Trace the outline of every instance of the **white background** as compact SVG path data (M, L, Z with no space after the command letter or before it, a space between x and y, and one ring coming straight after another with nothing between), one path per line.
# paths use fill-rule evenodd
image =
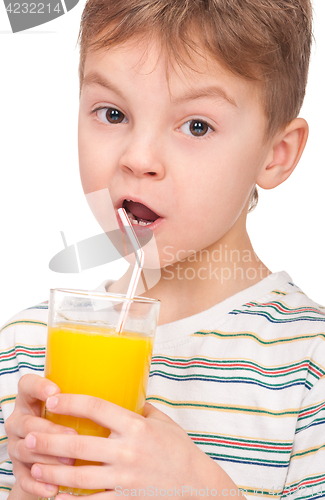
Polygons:
M114 278L124 273L126 265L120 262L87 271L79 275L53 273L48 267L49 260L64 247L59 233L64 230L68 245L99 232L84 199L78 173L77 137L78 89L78 49L76 45L81 14L85 2L81 0L75 8L65 15L42 26L20 33L12 34L3 2L0 3L0 133L0 326L17 312L47 299L49 287L94 288L105 279ZM310 138L302 159L292 176L282 185L274 190L259 190L260 200L257 209L248 216L248 227L253 245L259 257L273 272L286 270L298 286L315 301L325 305L324 231L325 195L325 163L323 149L325 138L325 101L324 97L325 57L325 0L314 0L315 22L315 40L306 100L300 115L308 120L310 127Z

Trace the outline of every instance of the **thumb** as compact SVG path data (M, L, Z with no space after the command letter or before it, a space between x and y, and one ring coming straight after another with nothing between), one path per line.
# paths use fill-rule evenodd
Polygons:
M149 402L146 402L143 409L143 417L148 418L156 418L156 419L168 422L172 422L174 421L163 412L159 410Z
M33 374L26 374L21 377L18 384L18 392L17 399L21 404L28 406L40 401L46 401L48 397L55 394L60 392L58 386L49 380L41 376Z

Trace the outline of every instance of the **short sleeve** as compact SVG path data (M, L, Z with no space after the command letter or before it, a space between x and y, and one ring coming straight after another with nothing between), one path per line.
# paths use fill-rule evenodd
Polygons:
M47 304L42 304L33 308L23 311L12 318L0 330L0 403L1 407L0 418L0 500L6 500L15 482L15 478L12 471L12 464L7 451L7 438L4 425L6 421L13 411L18 388L19 379L25 374L31 373L43 375L44 371L45 346L46 342L47 324Z
M315 500L325 497L325 375L323 375L315 384L305 397L298 417L295 435L285 487L282 498L290 500L297 498L304 500L311 499Z
M12 463L8 456L7 449L7 437L5 431L4 425L4 421L2 409L0 405L0 500L4 500L6 499L14 484L15 480L12 470ZM1 360L0 365L1 367Z

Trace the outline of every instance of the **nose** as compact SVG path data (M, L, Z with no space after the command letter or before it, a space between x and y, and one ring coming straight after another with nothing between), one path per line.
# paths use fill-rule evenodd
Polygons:
M157 136L151 133L146 133L143 131L139 133L130 133L129 137L125 139L125 148L120 160L120 168L127 174L132 174L138 178L147 177L151 177L160 180L165 176L165 169L162 158L162 147L161 142Z

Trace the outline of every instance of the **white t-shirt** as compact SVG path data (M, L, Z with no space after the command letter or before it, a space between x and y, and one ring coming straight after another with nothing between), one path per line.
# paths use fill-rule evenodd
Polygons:
M147 399L185 429L196 444L225 470L246 496L261 498L277 496L317 500L325 495L325 309L308 298L292 281L285 271L271 274L261 281L201 313L157 327L147 395ZM8 457L3 423L13 410L19 377L26 373L43 374L47 323L47 304L43 303L18 314L2 327L0 338L0 397L2 412L0 423L0 498L6 498L14 482L11 464ZM223 496L217 485L215 490L194 492L191 496Z

